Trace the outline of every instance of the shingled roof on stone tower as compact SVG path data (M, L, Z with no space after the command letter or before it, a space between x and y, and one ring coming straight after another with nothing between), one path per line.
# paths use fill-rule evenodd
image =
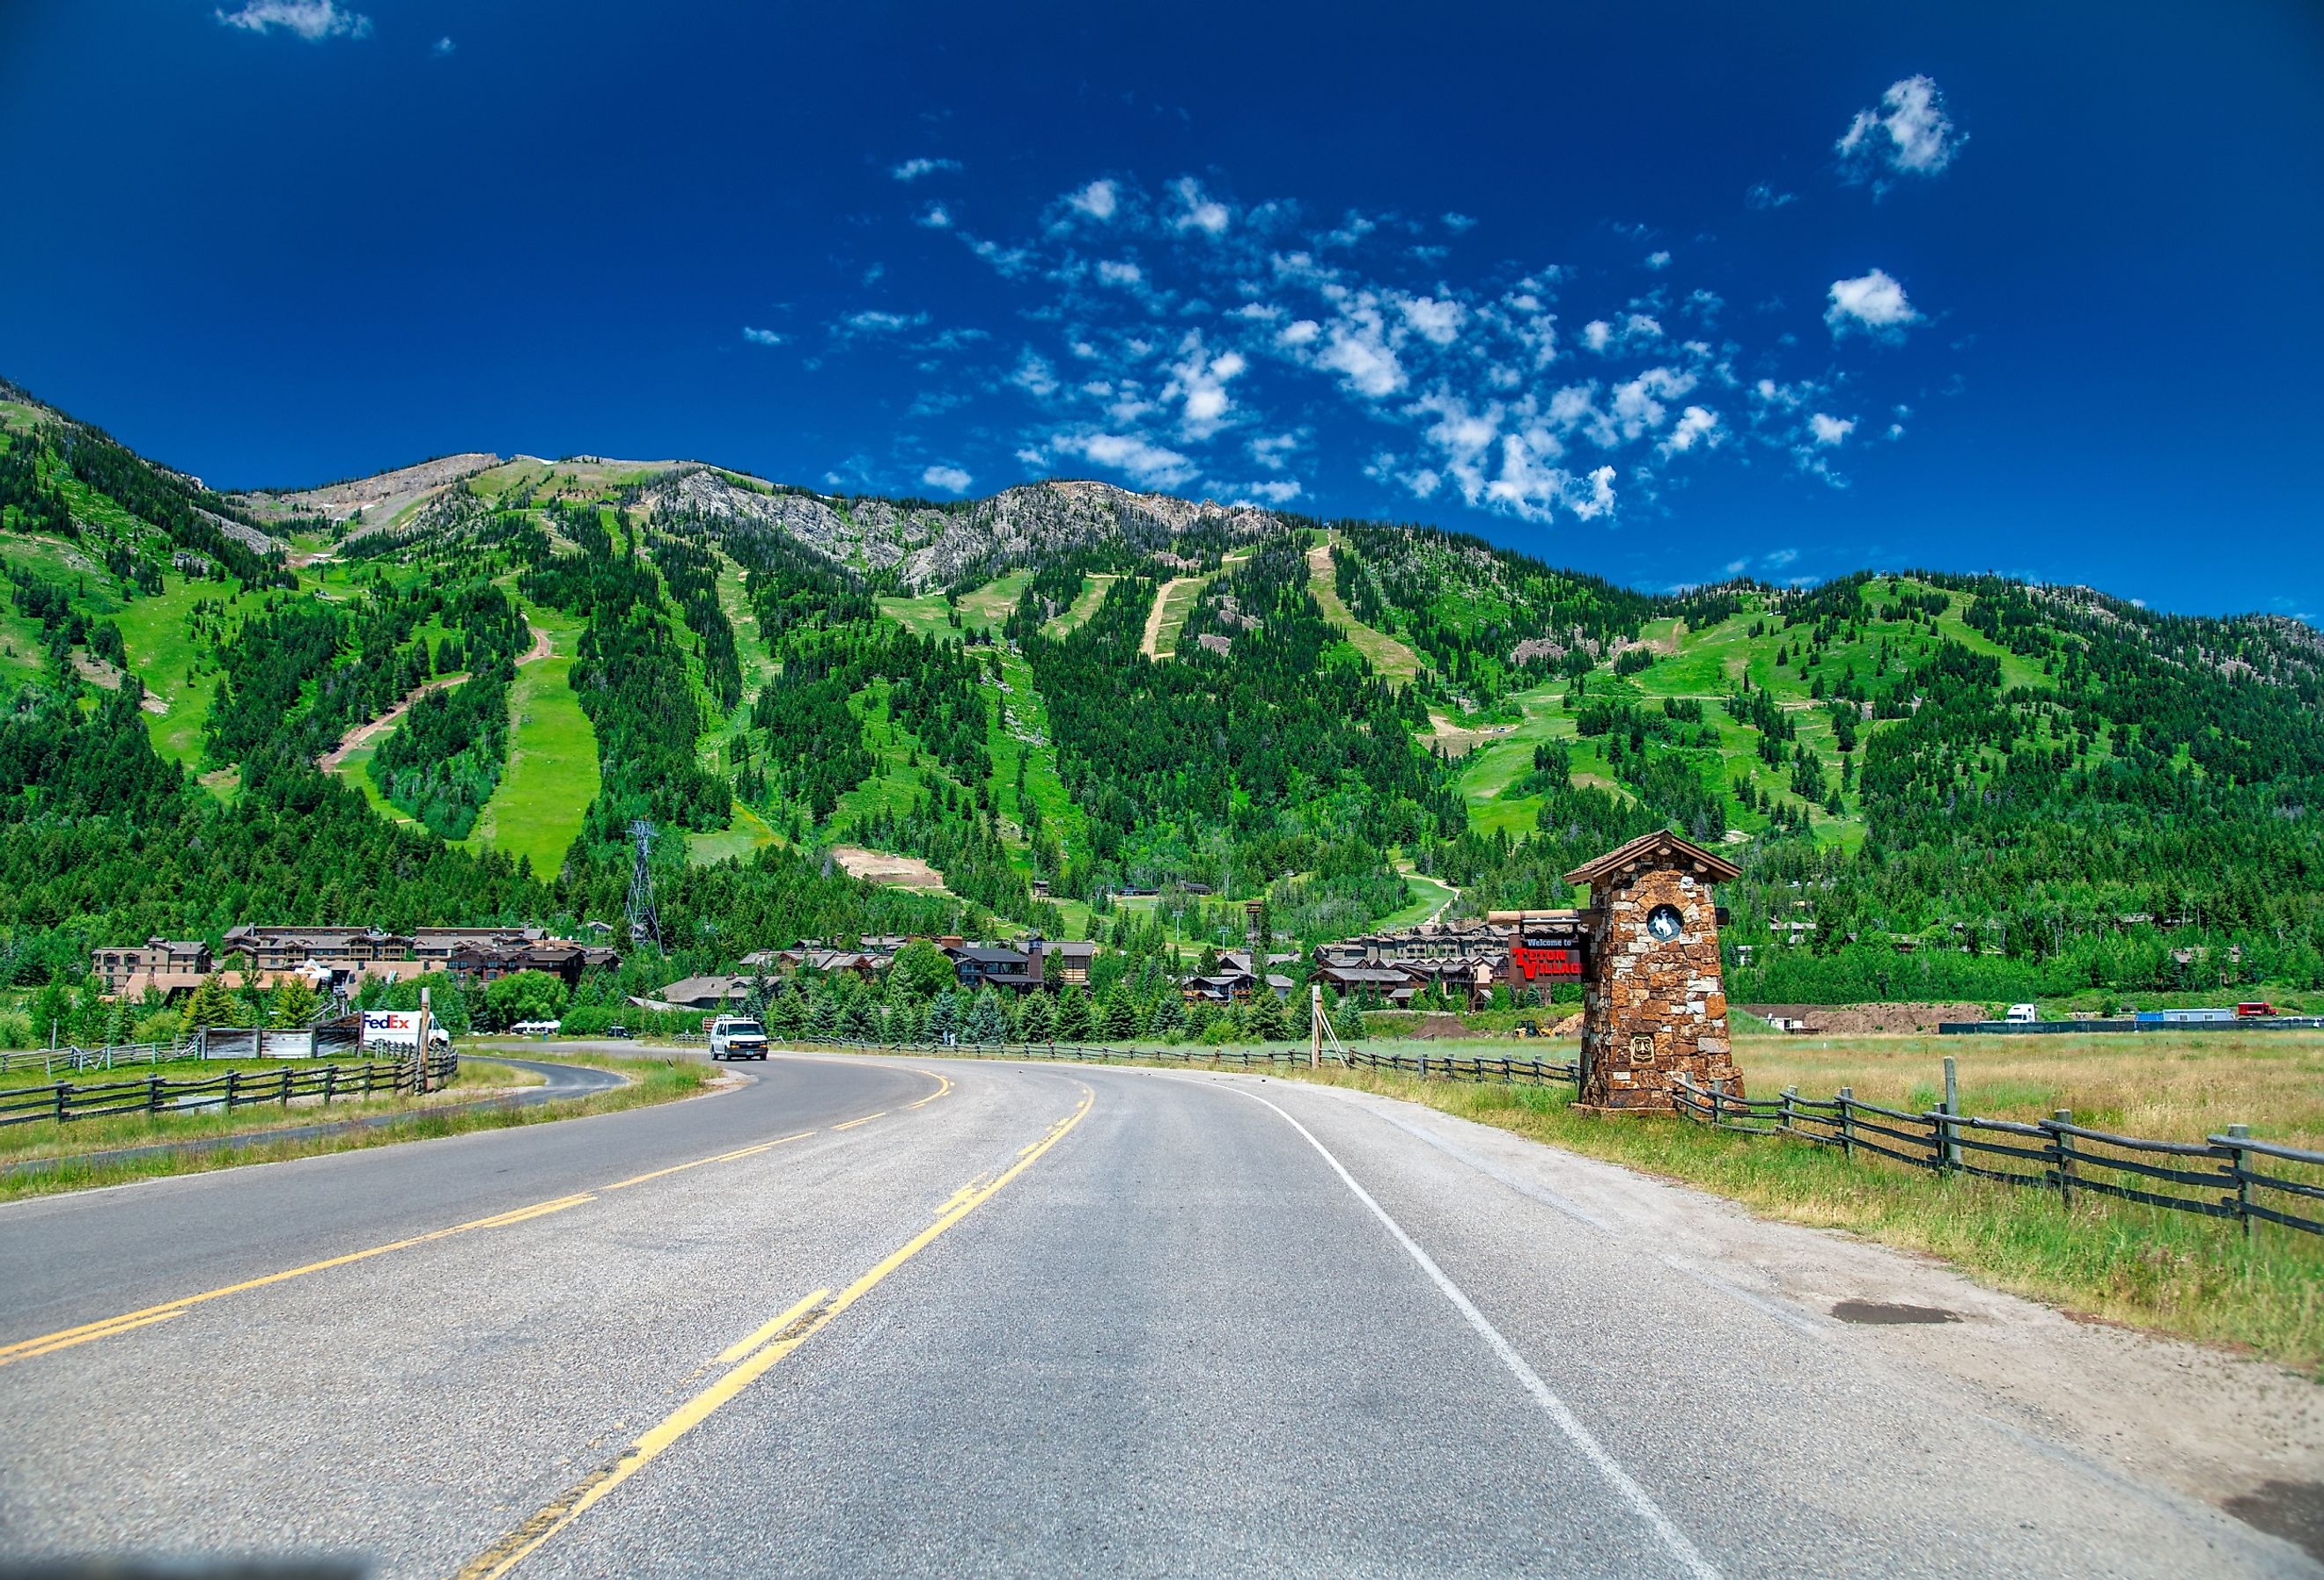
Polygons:
M1725 882L1740 876L1738 867L1671 831L1655 831L1638 836L1564 874L1565 882L1594 884L1643 859L1651 858L1668 865L1688 867L1709 882Z

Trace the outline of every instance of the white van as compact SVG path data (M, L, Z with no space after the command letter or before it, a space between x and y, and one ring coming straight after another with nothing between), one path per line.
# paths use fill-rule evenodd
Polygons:
M2015 1024L2038 1023L2042 1018L2037 1005L2028 1003L2009 1005L2005 1019L2006 1022Z

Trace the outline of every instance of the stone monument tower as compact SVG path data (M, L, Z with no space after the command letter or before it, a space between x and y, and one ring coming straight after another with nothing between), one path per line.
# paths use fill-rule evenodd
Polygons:
M1718 919L1711 885L1738 876L1738 868L1673 833L1658 832L1637 838L1566 874L1568 882L1589 884L1590 903L1582 917L1588 940L1579 1108L1597 1112L1672 1112L1669 1082L1682 1073L1698 1086L1741 1095L1743 1081L1731 1058L1718 936Z

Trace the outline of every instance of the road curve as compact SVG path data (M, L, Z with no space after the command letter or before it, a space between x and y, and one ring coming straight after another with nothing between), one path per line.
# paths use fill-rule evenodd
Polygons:
M1723 1279L1629 1230L1609 1205L1544 1187L1509 1141L1485 1155L1420 1110L1261 1077L830 1056L777 1058L737 1092L651 1109L0 1206L0 1553L362 1553L385 1575L2315 1575L2299 1550L2091 1455L2001 1401L1807 1308Z

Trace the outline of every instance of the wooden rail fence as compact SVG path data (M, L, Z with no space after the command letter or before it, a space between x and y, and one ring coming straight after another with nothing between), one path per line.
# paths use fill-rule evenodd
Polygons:
M1753 1135L1786 1137L1836 1148L1852 1160L1859 1151L1914 1167L2057 1191L2068 1204L2080 1192L2240 1223L2247 1235L2258 1221L2324 1235L2324 1154L2257 1140L2239 1125L2199 1143L2127 1137L2073 1124L2070 1110L2034 1123L1964 1115L1941 1109L1917 1113L1857 1100L1847 1087L1829 1101L1801 1098L1793 1087L1773 1099L1745 1099L1697 1086L1682 1076L1672 1093L1682 1116L1721 1129ZM781 1040L866 1050L1080 1062L1145 1063L1241 1069L1305 1064L1305 1049L1192 1046L1127 1049L1080 1044L879 1043L802 1035ZM1347 1067L1475 1082L1579 1086L1579 1062L1478 1055L1380 1054L1353 1047L1327 1056Z
M128 1080L53 1084L0 1092L0 1126L48 1121L59 1123L139 1113L225 1112L258 1104L289 1104L292 1100L318 1099L323 1102L416 1092L421 1081L418 1060L288 1066L259 1073L232 1070L213 1077L180 1080L156 1075ZM426 1063L426 1082L430 1087L449 1080L458 1072L457 1054L432 1055Z
M2239 1124L2197 1143L2129 1137L2075 1123L2070 1110L2060 1110L2049 1120L2027 1123L1962 1114L1942 1108L1916 1113L1858 1100L1846 1086L1830 1100L1807 1099L1790 1087L1773 1099L1746 1099L1696 1086L1683 1076L1672 1092L1681 1113L1692 1120L1738 1133L1784 1137L1836 1149L1851 1160L1859 1151L1940 1174L1956 1174L2056 1192L2068 1206L2080 1195L2113 1198L2239 1223L2247 1235L2259 1221L2324 1235L2324 1153L2258 1140Z

